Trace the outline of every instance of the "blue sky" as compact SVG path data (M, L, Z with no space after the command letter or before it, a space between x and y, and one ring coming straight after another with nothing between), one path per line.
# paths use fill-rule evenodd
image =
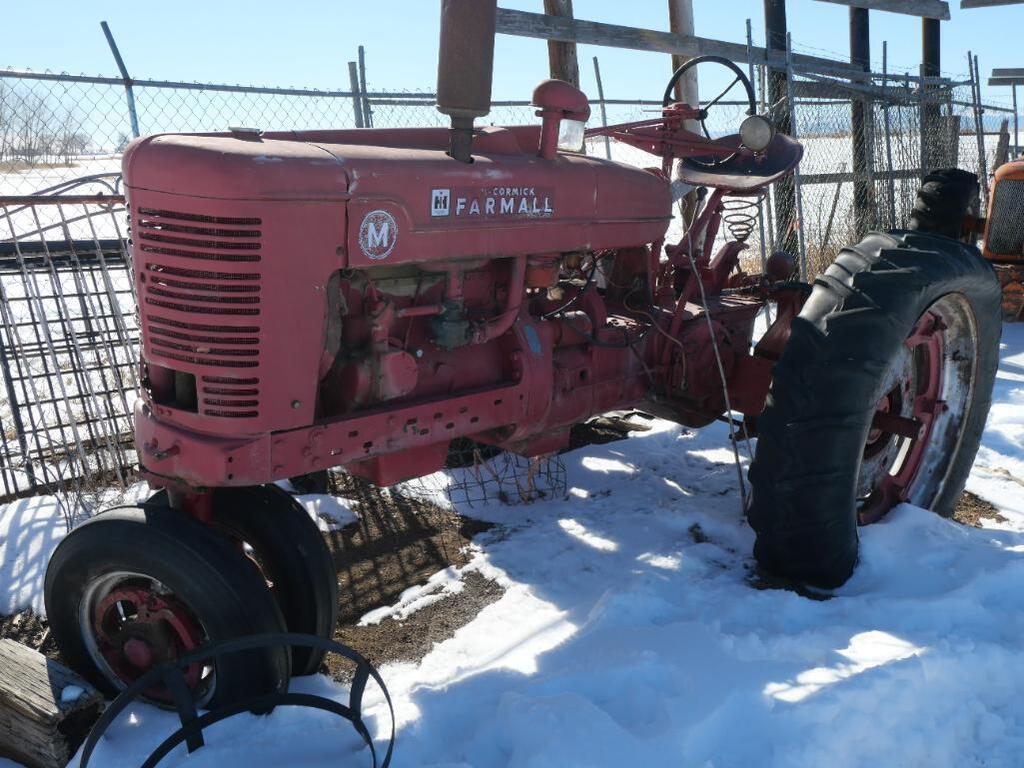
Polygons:
M101 19L109 21L133 76L198 81L339 88L347 85L346 61L353 59L359 43L367 48L369 83L372 88L432 89L436 71L439 0L375 0L371 2L308 0L281 2L221 0L125 3L121 0L14 2L0 2L6 32L0 65L41 70L115 74L115 68L98 24ZM954 74L966 73L966 50L978 52L984 78L993 67L1024 67L1024 52L1005 30L1024 29L1024 5L966 11L954 0L951 4L952 21L943 23L943 71ZM581 46L580 58L584 89L593 92L592 56L599 56L608 98L656 98L663 88L669 66L667 55ZM847 7L811 0L788 0L788 15L796 49L840 57L848 54ZM496 51L494 98L527 99L534 84L548 74L544 42L499 36ZM762 0L695 0L696 28L701 35L740 42L745 41L745 18L753 19L755 43L763 42ZM871 12L873 58L880 63L882 39L888 40L891 64L916 71L920 58L920 19L898 14ZM667 30L666 0L575 0L575 12L578 18ZM504 7L540 11L542 0L500 0ZM986 96L1006 103L1009 89L988 89Z

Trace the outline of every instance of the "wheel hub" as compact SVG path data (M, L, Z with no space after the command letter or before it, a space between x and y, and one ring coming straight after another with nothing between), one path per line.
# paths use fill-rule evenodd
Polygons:
M197 620L185 604L154 581L145 584L133 583L117 583L98 600L94 602L92 610L91 638L96 650L109 671L122 686L129 685L154 667L169 663L202 645L203 633ZM185 682L193 693L197 692L201 682L203 667L199 664L191 664L185 670ZM170 702L172 697L164 685L146 690L146 696L159 702Z
M958 442L973 381L973 363L977 341L969 309L952 294L936 301L918 320L886 375L865 444L858 484L858 518L861 525L876 522L892 507L903 501L929 507L941 487L949 460Z

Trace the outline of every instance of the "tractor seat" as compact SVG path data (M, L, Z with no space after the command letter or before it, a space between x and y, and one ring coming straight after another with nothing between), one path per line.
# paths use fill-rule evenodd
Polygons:
M778 132L765 152L758 156L748 156L738 155L717 166L704 166L694 162L692 158L681 159L677 179L696 187L720 188L743 194L754 192L788 175L802 159L804 148L797 140ZM717 145L739 148L739 135L731 135L715 141Z

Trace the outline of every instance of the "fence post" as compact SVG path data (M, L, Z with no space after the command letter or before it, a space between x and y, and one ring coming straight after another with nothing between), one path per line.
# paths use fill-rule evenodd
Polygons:
M875 226L872 217L874 191L870 184L870 177L867 120L870 99L865 95L851 97L851 138L854 199L853 198L855 234L860 238ZM849 12L850 62L865 71L870 71L870 37L869 12L867 8L850 7Z
M578 88L580 83L576 43L564 42L549 40L548 45L550 74L552 78L566 81ZM544 11L546 15L557 17L573 18L573 11L572 0L544 0Z
M358 45L358 54L359 84L362 97L363 115L364 126L368 128L373 127L372 110L370 102L366 95L367 91L366 78L365 53L364 46Z
M767 270L767 258L765 238L764 209L764 201L767 194L766 192L759 197L757 202L760 245L760 250L761 268L762 274L766 274ZM753 44L752 27L751 18L746 19L748 78L753 85L756 81L755 78L752 52Z
M888 202L889 228L896 228L895 189L895 183L892 144L891 126L889 108L888 81L888 55L887 41L883 41L883 113L887 166L889 174L888 179Z
M921 71L922 81L921 86L924 96L922 100L922 124L923 146L922 164L924 173L944 165L948 162L941 151L942 145L940 139L941 133L939 129L940 123L941 106L937 99L932 103L932 97L938 92L938 88L927 87L924 77L939 77L941 73L941 23L938 18L922 18L922 62Z
M985 147L985 141L983 111L980 98L980 77L978 67L978 58L968 50L968 63L971 80L972 94L979 159L979 179L981 186L983 205L987 205L988 193L988 185L987 162Z
M1017 85L1015 82L1012 88L1012 104L1014 116L1014 158L1018 157L1020 153L1019 134L1019 121L1018 112L1017 89Z
M768 57L768 103L771 110L778 110L776 122L779 131L786 134L795 135L795 109L791 103L786 109L778 109L783 100L793 97L789 85L792 73L790 63L779 64L778 59L785 57L788 63L788 38L786 8L785 0L764 0L766 37L766 46ZM798 239L794 233L796 210L795 184L791 178L779 180L774 186L777 246L790 253L795 253L799 247ZM771 60L777 61L773 67Z
M101 26L122 78L124 84L131 128L134 138L139 138L140 132L133 90L133 84L109 27L106 21L101 21Z
M359 128L364 128L364 117L357 66L356 62L352 61L348 63L350 82L350 87L352 91L353 109L356 127Z
M795 195L796 233L799 253L800 279L806 281L808 277L807 253L805 238L802 201L802 192L799 165L794 170L794 189ZM795 91L793 79L792 52L791 33L786 34L786 62L787 96L793 138L798 139L795 102Z
M593 63L598 92L601 118L602 127L607 127L607 119L605 99L602 80L599 66L598 57L594 56ZM606 158L610 160L612 158L610 146L610 138L605 134L604 141Z

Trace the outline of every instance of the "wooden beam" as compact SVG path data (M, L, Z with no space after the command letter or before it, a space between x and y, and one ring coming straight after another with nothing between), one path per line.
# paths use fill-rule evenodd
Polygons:
M826 2L858 8L891 12L942 20L950 20L950 14L948 3L943 0L816 0L820 2Z
M745 44L728 42L695 36L682 37L665 32L575 19L558 18L541 14L498 7L497 12L497 33L532 38L682 55L692 57L708 54L718 55L739 62L747 62L747 48ZM793 63L804 68L856 73L858 70L849 64L819 57L793 54ZM755 64L785 64L785 53L776 51L769 58L764 48L752 47L751 52Z
M72 757L103 709L103 698L94 688L70 671L28 647L3 638L0 642L0 755L11 757L31 768L63 768Z
M961 9L967 9L982 8L1009 5L1024 4L1024 0L961 0Z
M1024 85L1024 77L991 77L988 81L988 86L1015 86Z
M576 46L575 42L548 40L550 76L555 79L563 80L578 88L580 81ZM551 17L571 20L573 16L572 0L544 0L544 13Z
M991 75L994 78L1024 78L1024 68L996 68L992 70Z

